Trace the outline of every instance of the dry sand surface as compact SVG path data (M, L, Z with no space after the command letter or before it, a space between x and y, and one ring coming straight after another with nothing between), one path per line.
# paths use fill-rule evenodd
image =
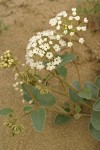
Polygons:
M0 15L5 23L9 25L9 30L0 34L0 55L4 51L8 49L12 49L13 55L14 53L23 64L24 60L24 56L27 43L30 37L38 31L47 30L45 29L50 29L48 22L51 17L55 16L55 14L63 10L70 10L70 8L76 6L75 0L0 0ZM78 121L75 121L69 125L65 125L62 127L55 127L53 123L54 118L52 114L48 114L47 120L44 132L40 134L36 133L33 129L32 124L29 118L27 117L22 120L22 122L25 127L25 129L23 133L13 137L8 129L7 129L2 125L6 118L0 118L0 150L100 150L100 143L96 142L90 135L88 131L88 127L87 125L89 121L87 118L83 118ZM97 59L99 58L98 54L100 54L100 32L95 33L95 36L89 32L83 37L85 37L88 44L94 50L92 51L87 49L82 51L76 48L76 52L81 58L79 62L79 65L81 77L81 82L83 83L87 80L93 81L99 72L99 64ZM15 92L12 86L14 82L14 74L8 69L0 72L0 108L5 106L14 108L16 113L19 115L22 113L22 107L23 105L21 101L22 99L19 92ZM75 67L73 67L71 63L69 66L68 64L69 72L69 80L77 79Z

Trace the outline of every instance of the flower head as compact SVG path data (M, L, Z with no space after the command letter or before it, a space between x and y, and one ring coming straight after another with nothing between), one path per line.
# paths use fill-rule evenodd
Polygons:
M56 59L58 59L58 55L57 53L61 51L63 47L65 47L67 44L65 40L63 40L61 35L56 35L54 31L48 30L47 31L39 32L38 31L37 35L32 37L29 41L29 43L26 50L26 64L28 64L31 68L31 69L35 68L39 70L46 69L51 71L51 70L55 69L55 67L61 63L61 60L59 55L59 59L57 62ZM62 15L66 15L65 14L63 11ZM59 16L60 18L61 14L59 14Z
M11 50L6 50L8 51L4 52L4 55L0 57L0 69L13 67L16 63L16 61L13 57L10 51Z
M73 40L77 41L82 44L84 43L84 39L83 41L80 37L80 40L78 35L77 37L78 34L77 33L81 31L82 33L82 31L86 31L87 29L86 23L88 23L88 19L86 17L82 20L80 16L78 15L77 14L77 10L76 8L72 8L72 14L70 15L67 14L67 12L63 11L57 14L55 18L50 19L50 23L52 27L52 20L53 20L57 23L53 24L53 26L55 26L57 31L55 32L62 34L62 35L66 40L67 38L68 43L67 44L68 47L72 47L73 46L73 42L72 42ZM56 51L59 52L60 50L60 46L56 44L55 47L54 45ZM62 42L59 43L62 44Z

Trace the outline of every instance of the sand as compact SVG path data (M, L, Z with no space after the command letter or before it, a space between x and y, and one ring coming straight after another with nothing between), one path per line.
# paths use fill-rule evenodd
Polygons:
M38 31L46 30L51 28L48 23L51 17L55 16L55 14L63 10L67 10L69 11L71 7L76 7L76 0L16 0L0 0L0 17L3 19L4 23L9 25L9 30L0 34L0 54L8 49L12 50L13 54L17 56L21 63L24 63L24 58L26 46L29 39L34 34ZM87 124L88 124L89 120L88 118L83 118L79 120L66 125L60 127L56 127L53 122L54 118L53 114L48 113L47 119L44 132L40 134L35 132L29 117L23 118L22 122L25 128L24 132L14 137L12 137L11 133L8 129L3 126L4 121L7 119L3 117L0 118L0 150L100 150L100 143L96 142L91 136L89 132ZM84 36L89 46L91 46L92 50L87 49L82 51L80 46L80 50L76 48L76 52L80 57L79 66L81 77L81 83L83 84L86 80L93 81L100 72L100 65L98 60L100 52L100 33L98 32L94 34L89 31ZM12 85L14 82L14 74L11 70L7 69L0 73L0 108L5 107L11 107L15 109L15 113L19 116L22 112L23 105L21 101L22 99L19 92L15 91ZM68 76L70 82L77 78L75 67L71 64L68 65L69 72Z

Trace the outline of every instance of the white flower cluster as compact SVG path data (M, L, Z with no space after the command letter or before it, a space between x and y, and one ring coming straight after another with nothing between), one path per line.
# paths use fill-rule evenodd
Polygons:
M26 54L26 64L30 66L32 70L34 68L35 68L39 70L41 70L45 68L45 69L50 71L54 69L60 64L62 60L60 56L56 56L58 55L57 53L61 51L67 44L61 37L61 35L56 35L54 31L50 30L46 30L48 31L38 32L37 35L32 37L29 41L29 43L27 47Z
M69 42L67 44L68 47L72 47L73 45L72 41L71 43L71 39L72 39L75 34L76 33L80 31L86 31L87 27L86 24L88 23L88 19L86 18L85 17L83 21L82 22L80 16L77 15L77 11L76 8L72 8L72 15L68 16L67 12L65 11L63 11L57 14L55 18L50 19L49 23L51 26L55 26L58 31L62 32L63 35L66 35L69 40ZM83 44L84 42L85 41L80 39L79 40L78 39L79 43ZM81 40L81 42L79 41Z
M67 12L65 11L63 11L57 14L55 18L50 19L49 23L51 26L55 26L56 28L57 31L49 30L41 32L38 32L36 36L34 36L29 40L29 44L27 45L26 54L26 64L30 66L32 70L34 68L35 68L39 70L45 69L50 71L56 68L62 61L61 57L59 52L65 47L72 47L73 45L73 39L77 41L81 44L85 43L84 42L84 38L82 37L79 38L76 33L77 33L80 31L86 31L87 27L88 20L86 17L82 22L80 16L77 15L77 11L76 8L72 8L72 15L68 16ZM56 32L59 31L59 34Z

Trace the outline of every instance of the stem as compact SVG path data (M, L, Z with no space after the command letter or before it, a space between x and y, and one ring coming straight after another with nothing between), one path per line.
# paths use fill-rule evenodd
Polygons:
M66 94L67 91L60 77L58 75L58 78ZM66 96L68 96L67 93Z
M71 113L68 113L64 110L58 106L56 104L55 108L58 108L56 110L49 108L44 108L52 112L55 112L60 114L67 115L67 116ZM25 115L20 116L22 117L16 120L19 120L25 117L30 114L33 110L29 111L30 112L23 114ZM38 108L37 106L36 108Z
M59 77L61 81L65 83L69 88L73 90L77 93L80 91L78 90L73 86L71 85L70 84L68 81L66 81L63 79L58 75L56 75L52 72L49 72L54 75L52 76L58 78Z
M69 98L67 102L69 102L69 105L71 110L71 114L74 114L74 105L70 100ZM67 92L67 91L64 85L61 77L58 76L60 75L57 76L63 87L66 93L66 97L68 97Z
M76 64L75 65L77 73L78 78L80 85L80 86L82 90L81 83L80 74L79 70L78 63L77 64L78 59L72 63ZM75 52L72 46L72 51L75 55Z
M73 86L71 85L70 84L69 82L64 80L61 78L59 79L63 81L61 82L64 82L69 88L73 90L77 93L80 91L78 90ZM57 77L57 76L56 75L56 77Z
M61 114L68 116L68 115L72 115L69 111L69 113L64 110L58 106L56 105L55 104L55 108L57 108L57 110L49 108L45 108L45 109L50 111L53 112ZM30 114L33 110L31 110L31 111L25 114L20 118L17 120L19 120ZM91 116L91 114L83 113L81 113L82 116L89 117ZM37 108L38 108L38 107L37 106ZM73 115L74 115L74 114L73 113Z
M91 114L81 113L82 116L89 117L91 116Z
M57 91L53 89L49 88L50 90L57 93L61 95L65 96L67 95L59 91Z
M54 107L58 109L57 110L53 109L47 108L46 109L52 112L53 111L57 113L62 114L67 116L71 114L67 112L58 106L56 106Z
M92 110L92 107L86 104L81 102L81 104Z

